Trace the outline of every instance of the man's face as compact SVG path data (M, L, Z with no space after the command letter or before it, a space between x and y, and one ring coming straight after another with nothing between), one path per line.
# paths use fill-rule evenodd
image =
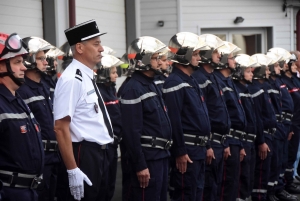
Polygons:
M198 66L199 62L200 60L201 62L201 58L199 52L200 54L200 50L196 50L194 51L193 52L192 57L190 63L192 66Z
M37 67L40 71L45 72L47 67L48 63L46 60L45 54L44 51L40 51L36 53L36 61Z
M230 68L235 69L236 67L236 62L232 54L229 54L228 57L228 64Z
M275 74L279 75L280 73L280 67L278 62L277 61L274 65Z
M266 74L266 78L269 79L270 73L271 73L268 66L266 68L266 72L265 70Z
M159 68L162 70L167 70L169 66L169 62L166 55L164 55L160 57L159 62Z
M14 74L13 75L17 78L24 78L24 73L27 69L23 64L23 57L21 56L17 56L13 58L10 58L10 64L12 72L14 72ZM0 67L0 71L1 73L3 72L7 72L7 66L6 68L5 62L2 62Z
M116 82L116 80L118 77L117 71L116 67L111 67L110 72L110 81L112 82Z
M151 57L150 64L151 64L151 68L156 69L154 70L159 70L160 69L159 64L159 54L158 53L154 53Z
M288 64L284 62L284 64L282 70L285 72L288 68Z
M98 36L83 42L81 51L80 50L81 55L86 62L90 64L89 65L94 67L96 64L100 62L102 57L101 52L105 51L104 50L101 44L100 37Z
M212 54L212 62L218 64L220 61L221 56L219 52L217 51L219 50L214 50Z
M244 70L244 79L248 81L252 82L253 75L252 70L252 69L253 68L249 67L245 69Z

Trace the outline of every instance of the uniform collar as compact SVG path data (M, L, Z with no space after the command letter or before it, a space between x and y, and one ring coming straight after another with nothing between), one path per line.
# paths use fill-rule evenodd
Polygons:
M174 73L178 75L182 80L186 81L190 81L192 78L193 77L186 74L181 70L176 67L174 67L172 71L172 73Z
M218 70L214 70L214 73L220 78L222 79L220 80L228 81L226 80L231 79L231 77L226 77Z
M11 102L17 98L14 96L13 95L10 91L4 84L0 84L0 95L1 95L5 98L10 102ZM16 93L17 95L17 92Z
M25 84L29 86L31 88L38 88L42 86L41 82L39 83L36 82L25 76Z
M132 78L136 79L137 80L142 83L142 84L147 85L151 84L154 80L154 77L152 78L145 75L141 72L137 71L136 71L132 74Z
M79 70L87 75L89 75L87 76L91 79L94 79L94 71L88 67L77 60L75 59L73 59L73 61L75 64L75 65Z
M197 70L202 72L205 76L209 76L213 74L212 73L208 73L204 68L205 67L200 66Z

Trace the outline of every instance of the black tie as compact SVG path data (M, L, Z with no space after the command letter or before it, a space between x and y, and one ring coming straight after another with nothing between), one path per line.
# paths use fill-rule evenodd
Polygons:
M100 95L99 90L98 92L98 87L96 85L95 79L92 79L92 82L95 89L96 93L98 97L98 101L100 108L102 112L104 121L109 133L110 137L113 138L113 133L110 122L109 121L105 108L104 104Z

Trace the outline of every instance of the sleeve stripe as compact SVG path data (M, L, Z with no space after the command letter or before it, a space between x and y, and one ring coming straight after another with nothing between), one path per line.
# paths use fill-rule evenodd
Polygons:
M121 103L124 104L136 104L140 102L145 99L156 96L157 94L153 92L148 92L150 93L146 93L139 97L140 98L128 100L124 99L120 99Z
M32 97L27 99L23 99L23 101L27 104L31 103L32 102L43 100L46 99L42 96L34 96Z
M257 92L253 94L252 95L253 98L258 96L263 93L264 93L264 90L262 89Z
M167 89L163 89L163 91L162 89L163 93L167 93L176 91L184 87L193 87L187 83L182 83L178 85Z
M222 90L223 92L228 91L232 91L234 90L228 87L224 87Z
M268 93L272 93L279 94L279 91L278 90L270 89L269 88Z
M4 113L0 114L0 123L2 120L9 119L27 119L28 117L26 113L25 112L23 113L18 113L20 114L16 113L18 114L14 113ZM30 116L32 114L31 112Z
M157 85L160 84L164 84L164 81L162 80L158 80L156 81L153 82Z
M199 86L201 89L206 87L210 84L212 84L212 82L210 80L206 80L205 83L201 84L199 84Z
M252 97L251 94L247 93L248 94L244 93L239 93L239 96L242 97Z

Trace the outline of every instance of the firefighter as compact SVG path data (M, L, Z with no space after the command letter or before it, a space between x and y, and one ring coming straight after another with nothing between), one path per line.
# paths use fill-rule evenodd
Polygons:
M173 140L171 164L170 186L174 188L171 198L173 201L186 200L196 201L202 198L204 187L205 168L206 146L209 138L210 130L210 125L207 108L204 99L203 94L197 82L192 75L197 68L200 60L199 52L207 48L205 42L199 39L198 35L188 32L180 32L173 36L169 42L169 48L172 52L173 69L171 74L166 80L163 86L163 92L172 126L172 136Z

